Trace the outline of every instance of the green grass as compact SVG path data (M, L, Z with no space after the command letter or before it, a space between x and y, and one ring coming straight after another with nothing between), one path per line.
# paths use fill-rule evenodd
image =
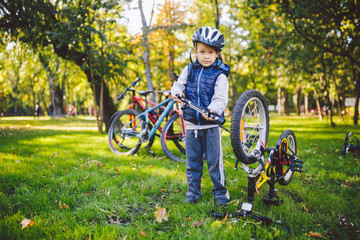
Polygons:
M349 118L345 122L335 121L337 127L332 129L326 117L322 122L314 118L290 117L271 117L270 126L269 146L274 146L283 129L292 129L296 134L299 157L304 161L303 174L296 174L291 184L287 186L276 185L280 196L285 202L280 206L265 206L261 199L267 192L269 186L265 185L260 189L261 197L255 196L254 211L286 223L292 229L290 234L275 225L266 225L254 222L250 219L228 219L225 223L215 226L215 219L209 215L209 211L223 211L214 206L212 194L212 184L205 166L202 185L203 197L197 205L182 205L186 193L185 164L172 162L163 156L158 138L153 147L156 156L151 156L143 149L134 156L121 157L113 155L108 147L107 136L97 133L95 120L82 118L69 118L56 120L25 118L0 118L0 239L191 239L307 239L306 234L311 231L319 233L327 239L360 239L360 184L359 180L360 168L360 155L350 153L343 159L340 154L345 135L349 130L360 137L360 128L353 125ZM235 213L241 191L248 185L246 172L233 170L235 158L232 152L229 134L224 132L223 139L227 184L233 202L227 209ZM166 208L169 219L158 224L154 215L158 207ZM33 220L35 224L22 229L21 222L25 218ZM194 225L195 221L201 221L199 228ZM347 224L340 224L343 217ZM303 211L303 205L307 208L308 212ZM190 221L183 220L190 217Z

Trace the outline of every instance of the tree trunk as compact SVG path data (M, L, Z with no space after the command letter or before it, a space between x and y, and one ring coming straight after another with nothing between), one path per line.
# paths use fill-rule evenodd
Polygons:
M289 115L289 95L287 89L284 89L282 93L282 104L283 112L285 115Z
M220 17L220 15L218 5L218 1L216 0L214 0L215 10L216 11L215 22L216 29L219 29Z
M343 110L342 104L340 100L338 91L336 81L334 78L333 81L335 89L336 98L338 111L340 114L342 123L344 121L343 112L342 108Z
M49 62L46 56L44 56L40 51L39 53L39 57L40 61L44 68L47 74L49 83L50 93L50 97L54 107L54 115L55 117L59 117L65 114L64 112L63 103L63 89L65 88L63 86L61 90L60 85L60 81L56 81L56 79L58 80L59 78L54 71L53 72L49 66ZM62 84L64 86L65 81L66 71L66 67L65 67ZM60 67L59 66L59 63L58 62L56 68Z
M150 48L148 40L149 26L147 26L147 24L143 10L142 1L143 0L138 0L138 4L140 12L142 23L142 31L143 33L142 44L144 48L144 52L142 56L145 66L145 73L147 81L147 86L149 91L154 91L154 87L153 87L151 70L150 65ZM155 94L150 94L151 101L155 102Z
M307 116L308 114L308 95L307 91L304 95L304 116Z
M317 109L319 117L319 120L322 121L322 113L320 104L319 99L319 98L316 88L314 88L314 95L316 102Z
M359 72L358 70L356 75L356 70L354 70L354 79L356 79L355 88L355 108L353 120L354 121L354 125L358 125L359 106L360 88L360 70Z
M276 107L277 107L278 114L280 117L283 107L282 108L282 103L281 92L282 94L281 90L281 87L278 87L277 92L277 103Z
M297 89L297 115L300 116L301 112L301 107L302 103L301 101L302 97L301 99L302 92L301 87L298 91Z
M330 76L332 75L331 71L332 67L331 68L331 63L330 61L329 71L329 75L327 69L327 65L326 65L324 60L322 57L322 62L323 70L325 85L323 91L326 92L326 97L325 95L326 101L327 103L329 108L327 109L327 113L330 112L330 121L331 127L335 127L335 123L333 121L333 116L332 103L330 99L330 87L329 83L330 81L328 76Z

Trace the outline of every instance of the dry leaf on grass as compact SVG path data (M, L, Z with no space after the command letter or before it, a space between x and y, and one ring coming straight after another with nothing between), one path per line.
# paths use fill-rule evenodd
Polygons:
M233 183L239 180L238 179L237 177L236 179L232 180L229 181L232 183Z
M228 217L228 213L227 212L224 218L221 222L221 223L225 223Z
M198 227L200 227L202 223L200 222L202 221L194 221L193 226Z
M160 191L165 192L167 192L167 190L163 188L161 189L160 190Z
M31 226L32 226L36 223L32 220L31 220L24 218L26 219L23 219L21 223L22 225L22 229L26 228L28 225Z
M302 210L307 213L309 212L309 211L303 203Z
M146 237L148 235L142 230L141 229L140 234L142 237Z
M163 220L168 221L168 215L165 208L158 207L157 209L159 209L155 212L154 216L156 217L157 222L161 223Z
M192 217L188 217L188 218L183 219L183 221L191 221L192 219Z
M318 238L323 238L323 236L319 233L311 231L309 231L309 234L308 232L307 237Z
M224 219L220 221L218 220L214 221L211 225L211 229L215 230L221 227L222 224L225 223L228 217L228 213L227 213L224 218Z
M68 205L67 204L63 204L62 205L61 200L59 200L59 207L60 209L64 209L68 208Z

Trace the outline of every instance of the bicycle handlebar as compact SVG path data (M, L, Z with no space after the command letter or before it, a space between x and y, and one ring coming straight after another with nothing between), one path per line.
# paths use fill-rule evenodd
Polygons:
M210 112L209 109L205 108L204 108L193 103L189 100L177 94L176 97L181 100L184 104L186 106L188 106L193 109L203 114L207 114L211 119L211 120L220 125L223 125L226 121L227 120L223 117L214 112Z
M131 89L131 88L136 86L137 84L141 79L140 77L138 78L129 85L125 90L125 91L118 96L117 100L122 100L120 99L124 98L125 93Z

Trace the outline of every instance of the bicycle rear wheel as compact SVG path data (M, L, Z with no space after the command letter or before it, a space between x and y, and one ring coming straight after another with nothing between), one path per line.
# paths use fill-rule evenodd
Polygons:
M162 131L161 136L161 145L164 153L167 157L173 161L180 162L185 162L186 160L185 149L185 136L182 135L182 128L181 121L178 114L176 113L175 112L165 124Z
M235 154L238 160L245 164L251 164L255 162L255 158L249 158L254 155L254 150L260 150L261 144L265 147L268 139L269 131L269 115L266 102L260 92L253 90L249 90L241 94L233 109L231 124L231 143Z
M109 143L111 151L119 155L130 155L136 153L139 149L141 145L140 135L141 131L145 129L145 125L144 121L140 118L130 124L129 123L139 115L139 112L133 109L128 109L118 113L114 118L110 126L108 136Z
M297 144L295 134L292 130L284 130L280 136L276 147L277 147L279 154L279 161L276 163L275 168L276 176L277 174L279 181L278 179L279 184L284 186L289 184L291 181L293 177L294 172L290 170L290 160L296 159L295 158L297 153Z

